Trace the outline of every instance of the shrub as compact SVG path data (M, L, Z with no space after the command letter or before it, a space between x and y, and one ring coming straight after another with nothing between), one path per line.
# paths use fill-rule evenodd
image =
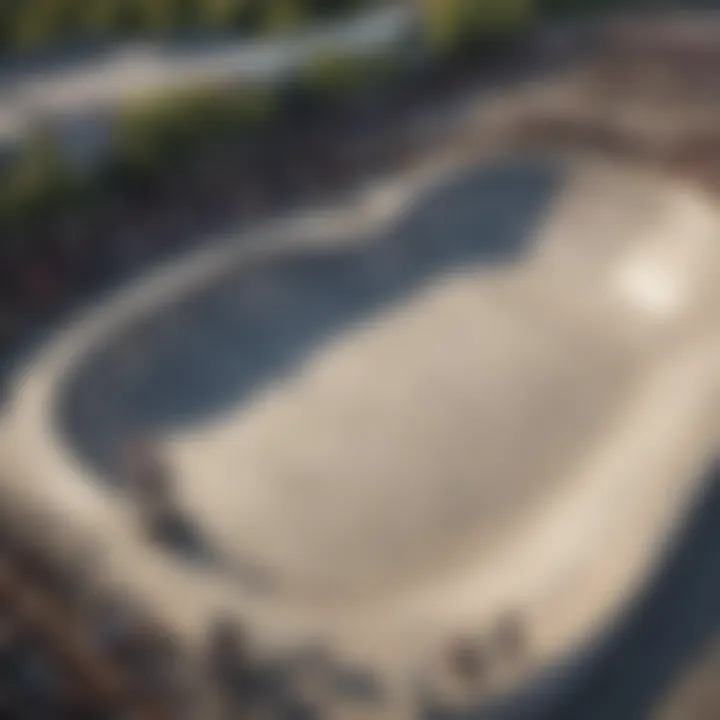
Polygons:
M0 47L21 49L71 41L84 37L123 37L141 34L165 34L176 30L197 29L214 29L245 33L270 32L291 28L306 20L350 8L358 8L375 0L259 0L0 0Z
M381 89L386 86L394 79L399 68L399 63L387 55L350 55L340 52L326 52L317 56L301 74L299 80L300 90L315 103L333 105L364 96L366 92Z
M432 48L437 52L444 54L451 54L470 51L480 48L486 42L505 37L524 30L529 26L534 16L535 5L533 0L422 0L422 7L425 33Z
M129 104L121 111L116 124L115 153L115 164L123 167L126 173L152 177L162 173L166 167L172 167L194 153L209 145L250 138L270 127L278 116L275 98L271 91L256 87L237 88L211 87L191 90L156 98L142 99Z
M76 194L79 189L79 182L72 172L61 151L50 135L43 133L39 133L34 135L15 153L6 161L0 176L0 225L23 226L34 223L40 223L49 215L66 205Z

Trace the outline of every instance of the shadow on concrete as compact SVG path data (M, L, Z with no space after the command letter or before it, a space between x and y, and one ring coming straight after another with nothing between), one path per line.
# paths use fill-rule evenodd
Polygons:
M191 565L217 569L253 593L266 595L277 591L277 585L270 573L265 569L249 560L241 560L235 559L230 563L218 553L194 522L190 513L177 508L163 521L150 530L148 539L183 562Z
M364 717L372 717L371 713L377 714L386 704L388 698L381 680L372 670L340 661L320 647L312 647L285 657L273 663L265 674L269 681L266 681L268 705L274 708L273 718L325 718L333 715L327 711L327 704L334 708L342 708L350 714L353 710L360 710Z
M314 349L338 333L396 303L442 275L476 265L513 262L526 252L568 170L563 163L535 160L516 160L472 168L417 198L386 233L364 246L288 256L241 269L209 289L184 300L181 306L156 310L142 335L125 344L136 345L142 357L139 366L129 373L116 347L102 348L83 362L66 384L59 406L60 424L70 444L103 475L109 476L108 463L118 442L139 428L160 434L210 419L237 405L263 386L295 371Z
M711 641L720 635L720 522L720 473L716 465L708 475L708 489L700 499L665 561L628 614L590 656L581 656L576 667L569 667L528 690L492 706L461 711L446 706L440 698L425 696L422 715L427 720L606 720L644 720L652 717L660 700Z
M548 720L636 720L651 717L659 701L711 641L720 635L720 491L720 470L716 464L709 474L707 490L660 571L600 659L596 669L583 686L569 696L563 706L547 716Z

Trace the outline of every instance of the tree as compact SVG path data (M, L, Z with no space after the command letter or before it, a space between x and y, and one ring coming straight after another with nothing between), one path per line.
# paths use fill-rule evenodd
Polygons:
M142 25L142 11L141 0L95 0L87 4L84 14L84 25L92 35L105 35L126 34L136 32Z
M74 194L76 187L75 179L58 145L48 133L39 132L30 137L4 168L0 182L0 214L5 222L25 224L28 220L38 220L59 207Z
M476 49L484 43L526 29L534 15L534 0L423 0L422 5L425 31L432 48L443 54L451 54Z
M299 25L306 19L311 9L298 0L275 0L272 2L267 2L263 14L263 29L269 32L285 31L293 28Z
M201 26L220 29L249 30L258 26L259 11L253 5L252 0L199 0L197 11L197 21Z
M12 17L13 26L11 30L11 42L13 46L21 48L29 48L47 44L53 41L58 37L72 32L72 18L73 4L67 0L31 0L16 9Z
M179 0L144 0L139 7L139 24L144 30L166 32L175 28L180 24L182 19L181 6Z

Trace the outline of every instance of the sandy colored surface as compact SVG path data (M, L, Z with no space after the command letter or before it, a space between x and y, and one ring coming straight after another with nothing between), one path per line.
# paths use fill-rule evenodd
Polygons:
M229 556L237 549L276 570L280 580L321 594L325 589L360 591L379 582L391 587L415 573L429 571L465 542L491 543L523 509L540 500L597 430L622 390L622 372L592 355L569 347L565 337L552 335L499 305L477 272L445 277L400 305L313 352L300 368L259 394L251 403L176 441L174 457L188 506Z

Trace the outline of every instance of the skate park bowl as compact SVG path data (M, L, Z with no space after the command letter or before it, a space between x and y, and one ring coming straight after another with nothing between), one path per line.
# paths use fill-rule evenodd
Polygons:
M593 157L538 156L487 158L424 171L369 190L342 207L295 216L230 239L152 274L59 334L18 379L9 424L27 492L72 525L103 536L104 564L179 625L202 626L220 605L275 631L310 635L406 678L437 658L455 635L483 636L508 612L519 619L525 655L497 683L512 685L536 677L606 629L641 585L694 499L717 439L720 341L718 330L720 248L715 207L697 190L665 177ZM177 498L207 548L207 565L191 565L176 550L143 545L123 505L117 458L123 443L139 433L152 435L170 467Z

